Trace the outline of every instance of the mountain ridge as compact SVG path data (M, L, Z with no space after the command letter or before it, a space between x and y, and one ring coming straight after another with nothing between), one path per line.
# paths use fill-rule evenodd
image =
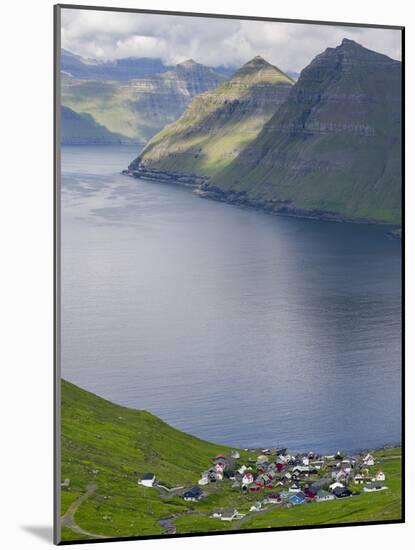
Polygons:
M346 38L338 47L327 49L316 57L301 73L285 102L263 129L254 142L242 152L229 167L205 184L202 193L224 200L242 200L253 204L264 203L268 209L283 213L319 217L324 214L330 218L368 220L399 224L401 220L401 67L400 62L368 49Z
M127 81L78 79L65 75L62 79L62 104L76 111L89 113L100 124L106 127L109 131L120 134L124 137L138 141L145 142L166 125L175 121L184 111L194 96L215 87L224 80L223 76L212 69L199 64L188 66L179 65L167 71Z
M202 179L216 173L230 162L246 144L256 136L266 121L270 119L276 108L285 98L294 81L280 70L259 56L250 60L231 76L215 88L196 97L178 120L162 130L151 139L142 152L129 166L129 170L137 176L151 177L168 172L174 173L179 177L195 176Z

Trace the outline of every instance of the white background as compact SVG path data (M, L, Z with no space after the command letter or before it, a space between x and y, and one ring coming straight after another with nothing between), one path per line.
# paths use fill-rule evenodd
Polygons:
M0 23L1 57L1 100L0 137L1 141L0 242L0 314L1 420L0 443L0 545L8 550L44 547L51 544L52 509L52 371L52 327L53 323L52 268L53 236L52 213L52 92L53 88L52 51L52 0L10 0L2 3ZM412 249L414 245L414 161L415 147L413 132L415 93L414 39L415 24L408 0L389 0L336 2L332 0L299 0L281 3L258 0L200 0L196 3L188 0L161 1L91 0L90 4L153 9L163 9L367 23L405 25L407 37L407 177L407 296L407 475L407 524L213 537L116 543L110 548L170 549L238 548L243 549L258 545L296 547L302 545L341 549L374 546L379 550L407 546L415 536L414 429L414 334L413 330L415 273Z

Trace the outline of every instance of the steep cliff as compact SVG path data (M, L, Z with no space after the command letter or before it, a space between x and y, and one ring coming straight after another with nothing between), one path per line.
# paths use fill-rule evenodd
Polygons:
M353 41L344 39L340 46L328 49L317 57L304 69L285 102L253 142L242 151L232 164L203 185L202 193L223 200L246 203L289 214L334 218L365 219L401 223L401 63L365 48Z
M125 81L112 81L77 79L67 74L63 75L62 82L62 103L75 111L88 113L93 116L95 120L113 132L120 134L125 137L140 141L146 141L167 124L177 120L189 104L194 96L216 87L225 78L212 69L190 60L178 65L173 69L159 74L153 74L137 79Z
M253 140L286 97L293 84L292 80L277 68L270 64L260 57L255 57L232 76L215 89L197 96L179 120L154 136L142 153L128 168L137 175L157 178L159 174L179 178L193 177L196 184L202 178L216 174L230 163L246 145Z

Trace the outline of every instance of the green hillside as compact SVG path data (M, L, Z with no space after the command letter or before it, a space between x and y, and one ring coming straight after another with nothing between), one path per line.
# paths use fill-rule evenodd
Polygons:
M174 429L158 418L145 411L129 409L114 404L62 380L61 469L61 480L70 479L70 489L62 489L61 514L65 513L70 505L84 493L88 485L96 484L98 488L80 507L74 517L78 525L90 532L108 536L120 536L163 533L157 520L185 507L183 501L176 499L167 502L161 499L156 489L145 488L136 484L140 475L146 472L153 472L164 486L173 487L195 483L217 453L229 451L225 447L209 443ZM65 529L64 538L79 538L76 534ZM111 521L102 520L104 516L111 516Z
M62 145L104 145L128 143L129 139L117 134L109 131L105 126L98 124L90 114L84 113L78 113L67 107L61 106L61 141Z
M302 72L286 101L251 144L231 164L205 185L205 193L213 197L266 207L271 210L296 215L313 215L318 217L325 214L346 218L375 220L401 224L402 173L401 156L401 63L365 48L346 38L338 48L329 48L313 60Z
M194 96L215 87L223 80L224 76L217 73L212 69L189 60L161 74L152 74L135 79L121 81L115 80L109 80L77 79L66 75L62 76L62 103L75 111L89 113L98 123L103 125L111 131L131 139L145 142L167 124L171 123L179 118Z
M231 77L214 89L196 97L178 121L166 127L152 138L140 156L128 167L138 175L152 175L148 172L167 172L171 174L182 175L212 176L227 166L237 156L240 151L256 137L262 128L285 98L293 85L293 80L278 69L260 57L255 57Z
M377 463L369 469L372 477L380 468L385 472L387 488L379 493L363 493L360 486L350 485L354 497L321 503L313 502L291 508L280 504L268 505L264 510L254 513L249 510L253 503L275 492L275 488L263 489L261 493L248 493L232 486L233 481L225 479L203 486L203 498L197 502L186 502L180 497L184 491L196 485L201 473L210 467L215 456L220 453L230 456L230 448L210 443L176 430L146 411L131 409L114 404L63 380L61 386L61 509L61 541L183 533L236 530L255 528L301 526L359 521L399 521L401 517L401 450L388 448L373 453ZM210 517L214 509L237 509L242 517L230 523ZM240 451L240 458L232 464L235 469L244 464L252 465L255 474L258 451ZM144 472L154 473L161 487L142 487L137 482ZM301 483L312 482L328 474L325 467L318 475L312 476ZM287 481L278 491L287 491L291 482Z

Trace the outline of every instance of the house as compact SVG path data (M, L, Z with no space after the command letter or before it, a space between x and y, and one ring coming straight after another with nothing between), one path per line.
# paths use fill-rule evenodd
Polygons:
M365 477L360 473L356 473L354 477L354 483L357 484L363 484L365 480Z
M224 475L224 477L231 480L235 480L235 472L232 470L225 470Z
M387 489L387 487L381 483L373 483L375 484L368 485L363 488L363 491L368 493L372 492L376 492L381 491Z
M320 502L332 500L335 498L333 494L321 489L317 492L317 496L316 498L317 502Z
M261 486L257 484L253 483L251 484L246 486L249 492L257 492L261 490Z
M258 512L262 507L261 502L256 502L250 507L249 511Z
M231 452L231 458L235 459L239 459L240 457L240 453L237 451L235 450Z
M363 460L363 464L367 466L373 466L375 462L374 459L374 458L371 454L367 454L364 458Z
M273 504L281 502L281 495L278 493L273 493L269 495L268 496L268 502Z
M221 510L217 510L213 512L210 517L212 518L221 519L222 515L222 511Z
M248 485L253 483L254 479L253 474L250 472L245 472L242 479L242 484L244 485Z
M299 493L301 490L300 485L297 483L293 483L289 488L289 492L292 493Z
M202 478L198 480L198 484L202 486L205 485L207 485L209 483L209 479L206 475L206 477L202 477Z
M197 501L201 498L203 494L201 489L198 487L194 487L183 493L182 498L186 501L196 502Z
M352 495L352 492L348 489L347 488L342 486L343 487L337 487L333 490L333 494L338 498L344 498L348 497Z
M386 477L383 471L379 470L376 474L375 479L377 481L385 481Z
M238 471L242 476L244 473L247 469L248 468L244 465L242 465L239 469Z
M148 487L152 487L155 481L155 474L151 473L144 473L138 482L138 484Z
M238 511L235 509L227 509L222 512L221 519L223 521L231 521L237 517L238 515Z
M295 505L304 503L305 502L305 498L304 493L300 492L300 493L293 495L288 499L290 503Z
M329 488L333 493L336 489L340 488L344 488L344 485L341 483L336 481L330 485L329 484Z
M341 463L341 470L347 474L350 474L352 467L351 462L348 460L343 460Z

